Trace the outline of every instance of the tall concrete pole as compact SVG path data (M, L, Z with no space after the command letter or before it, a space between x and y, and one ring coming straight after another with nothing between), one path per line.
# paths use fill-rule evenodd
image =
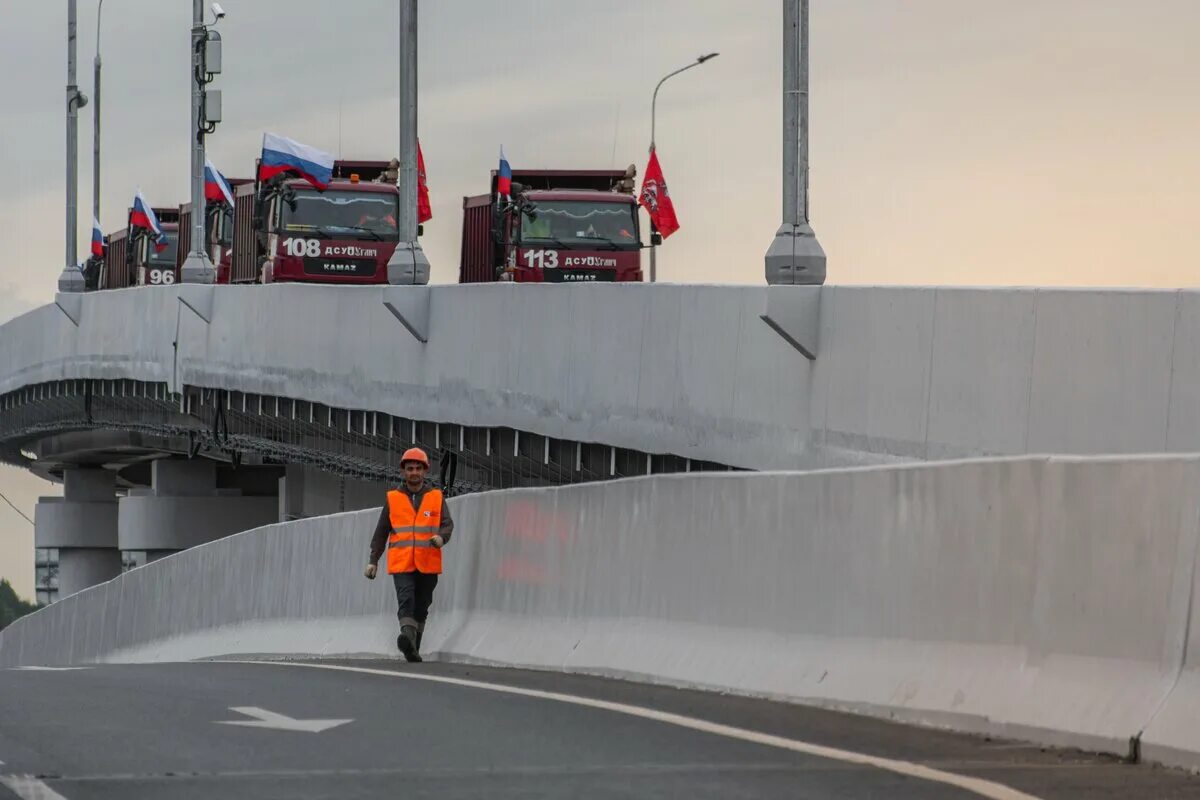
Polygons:
M768 284L823 284L826 276L826 256L809 223L808 201L809 149L809 0L783 0L783 159L782 182L783 187L782 222L765 256L765 273Z
M418 241L417 199L418 73L418 0L400 0L400 27L399 36L400 64L399 159L398 185L400 214L398 222L399 242L387 268L389 283L401 285L425 284L429 282L430 265Z
M180 280L189 283L215 283L215 271L205 249L205 220L204 171L205 155L203 107L204 99L204 49L207 32L204 26L204 0L193 0L193 10L191 74L191 215L192 227L189 251L182 266Z
M94 65L94 82L93 91L94 113L93 158L93 216L98 221L100 216L100 185L101 163L100 159L101 123L101 72L102 66L100 50L100 25L103 0L99 0L97 11L96 42Z
M84 281L82 274L78 269L77 229L78 109L86 105L87 99L78 89L76 81L76 52L77 0L68 0L68 36L66 102L66 186L65 259L64 268L58 280L59 291L83 291Z

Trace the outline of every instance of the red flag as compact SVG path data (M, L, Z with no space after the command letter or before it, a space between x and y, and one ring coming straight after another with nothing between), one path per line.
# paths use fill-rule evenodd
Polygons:
M652 151L645 175L639 202L648 212L651 221L664 239L679 229L679 224L656 151Z
M418 200L417 204L418 224L424 223L432 218L432 212L429 191L426 181L426 169L419 140L417 144Z

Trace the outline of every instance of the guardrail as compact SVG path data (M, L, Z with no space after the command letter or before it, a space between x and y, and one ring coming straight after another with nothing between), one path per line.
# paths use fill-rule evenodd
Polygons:
M455 532L424 647L445 657L637 678L838 707L928 724L1122 753L1140 746L1144 756L1200 766L1200 729L1191 723L1200 700L1192 609L1200 528L1200 456L1107 458L1028 457L808 472L670 475L558 488L512 490L454 498ZM182 659L240 654L392 654L396 629L391 582L361 579L375 513L361 512L273 525L184 551L37 611L0 634L0 665Z

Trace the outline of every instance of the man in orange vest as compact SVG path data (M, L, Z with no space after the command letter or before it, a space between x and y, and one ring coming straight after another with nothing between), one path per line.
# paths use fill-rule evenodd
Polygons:
M376 578L378 562L387 547L387 572L392 575L398 600L398 615L401 631L396 643L408 662L421 662L420 645L434 590L442 570L442 549L451 537L454 525L442 492L425 484L430 461L424 451L414 446L403 453L400 464L406 478L403 487L389 491L371 542L369 563L364 574L369 580Z

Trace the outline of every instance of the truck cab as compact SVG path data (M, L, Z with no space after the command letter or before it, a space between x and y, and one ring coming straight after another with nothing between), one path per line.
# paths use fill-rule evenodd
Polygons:
M387 266L398 243L399 193L387 161L339 161L335 163L333 180L325 191L320 191L303 180L280 177L264 183L256 182L235 188L233 251L229 279L233 282L307 282L349 284L387 284Z
M132 231L134 235L131 245L133 251L134 267L133 273L137 285L169 285L178 282L179 274L177 262L179 231L177 209L162 209L155 212L159 217L160 225L167 244L160 251L149 234L139 229ZM169 219L174 218L171 222L163 221L164 214Z
M498 281L555 283L641 281L641 243L638 209L628 171L614 170L514 170L512 199L498 197L494 172L491 194L464 198L464 226L460 283Z
M153 208L168 244L161 251L155 248L152 236L144 229L131 227L128 222L132 209L127 213L127 226L105 237L105 254L98 281L98 289L125 288L140 285L165 285L178 282L177 256L179 231L178 227L179 213L178 208Z

